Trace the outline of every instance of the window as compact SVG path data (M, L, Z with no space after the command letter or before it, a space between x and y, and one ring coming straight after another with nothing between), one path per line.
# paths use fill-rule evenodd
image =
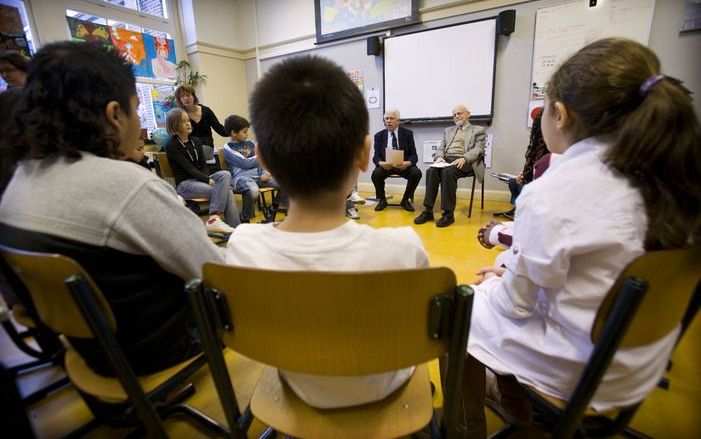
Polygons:
M134 73L137 80L137 94L140 100L139 113L142 127L150 134L155 129L165 127L165 115L172 105L171 99L175 88L175 69L176 63L175 50L169 26L162 26L163 22L159 19L146 19L142 16L135 16L134 21L143 24L145 20L153 23L153 28L136 25L128 22L68 9L66 15L71 35L75 39L93 41L103 41L128 54L127 57L134 66ZM158 10L165 14L164 0L111 0L110 3L159 16ZM137 44L132 44L133 38L137 38Z
M103 0L104 2L120 6L153 15L165 18L168 18L166 6L164 0Z
M21 52L30 57L35 51L33 37L28 21L26 12L24 2L19 0L3 0L0 6L0 17L2 17L2 22L0 28L0 50L16 50ZM5 90L8 86L0 76L0 92Z

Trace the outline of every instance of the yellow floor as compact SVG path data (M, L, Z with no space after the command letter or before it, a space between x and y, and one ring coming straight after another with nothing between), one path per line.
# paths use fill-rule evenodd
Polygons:
M371 206L359 206L360 222L378 227L410 225L422 237L433 266L448 266L455 272L460 283L471 283L475 278L474 274L479 267L491 264L498 251L484 249L477 243L476 236L479 227L491 219L493 212L508 210L511 206L504 203L486 202L484 211L480 210L478 200L473 208L472 218L467 218L467 201L462 196L455 213L456 223L440 230L432 222L417 227L411 222L421 208L417 205L417 213L409 213L398 207L388 207L384 212L376 213ZM643 405L632 423L633 427L653 437L665 439L701 437L701 378L698 373L701 362L701 324L697 318L673 356L673 367L667 375L671 382L670 390L656 389ZM29 413L37 437L42 439L59 438L91 419L91 415L73 388L68 387L51 395L30 408ZM187 402L224 423L221 408L207 370L203 369L194 376L193 383L198 391ZM238 356L234 367L237 386L244 398L249 394L261 369L261 365ZM207 437L206 433L179 419L166 420L166 428L172 438L192 438ZM21 391L26 392L61 373L56 370L44 370L20 379ZM0 353L6 363L15 364L26 358L14 348L4 332L0 330ZM92 438L123 438L130 430L101 427L85 437ZM489 430L493 433L500 425L499 420L488 411ZM262 425L254 423L249 436L254 437L264 429ZM436 401L440 404L440 393Z

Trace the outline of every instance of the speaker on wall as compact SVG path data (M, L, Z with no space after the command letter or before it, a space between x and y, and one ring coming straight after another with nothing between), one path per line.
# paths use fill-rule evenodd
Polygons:
M500 12L497 19L497 35L505 35L507 36L514 32L515 28L515 10L511 9Z
M379 36L372 36L367 38L367 55L371 55L376 56L381 55L382 49L381 41Z

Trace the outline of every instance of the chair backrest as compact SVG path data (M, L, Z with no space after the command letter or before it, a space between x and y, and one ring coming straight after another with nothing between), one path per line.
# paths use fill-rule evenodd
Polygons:
M116 329L116 322L110 306L86 271L75 261L62 255L24 251L0 245L0 252L7 263L26 288L42 321L54 331L70 337L93 338L93 333L84 318L65 280L74 275L80 275L92 289L96 300L105 318L112 330Z
M452 308L445 302L441 304L433 300L436 296L453 297L456 291L456 277L448 267L356 273L348 272L306 272L273 271L227 266L208 263L203 268L203 281L206 287L215 289L223 294L231 319L232 330L222 330L220 336L224 343L240 353L260 362L288 370L321 375L358 375L380 373L426 362L449 351L448 337L432 337L442 323L431 319L433 303L437 314L441 307Z
M0 245L0 253L12 270L24 284L35 305L41 320L55 332L71 337L82 338L96 338L113 367L139 418L144 424L147 437L160 438L168 438L156 410L145 395L142 388L119 346L114 335L116 328L116 321L108 303L87 272L74 260L62 255L24 251Z
M592 329L592 341L596 342L600 337L604 324L610 313L613 304L627 279L634 278L643 279L647 285L647 291L620 345L621 349L649 344L665 336L679 324L687 309L695 289L701 280L701 246L682 249L651 251L646 253L632 262L619 277L600 307Z
M622 347L634 347L649 344L663 337L680 324L701 277L701 247L683 249L651 251L644 254L632 262L617 279L598 311L592 329L592 336L595 346L570 398L552 433L552 438L570 438L579 428L580 422L616 351Z
M220 171L221 170L228 170L228 167L225 158L223 146L217 150L217 158Z
M154 159L157 165L157 169L159 176L163 179L168 181L174 185L175 179L173 171L168 160L167 156L165 152L159 152L154 154Z

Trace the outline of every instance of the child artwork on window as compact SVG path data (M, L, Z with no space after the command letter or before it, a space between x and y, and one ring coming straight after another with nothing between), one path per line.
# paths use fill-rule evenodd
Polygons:
M133 64L134 75L138 77L150 77L149 69L146 66L146 55L144 46L143 35L142 33L112 26L110 30L111 39L115 47L127 61Z
M151 58L150 63L153 74L153 77L165 79L174 79L176 74L175 54L174 54L172 41L160 36L151 37L144 34L144 43L148 44L151 39L152 45L148 46L149 57Z

